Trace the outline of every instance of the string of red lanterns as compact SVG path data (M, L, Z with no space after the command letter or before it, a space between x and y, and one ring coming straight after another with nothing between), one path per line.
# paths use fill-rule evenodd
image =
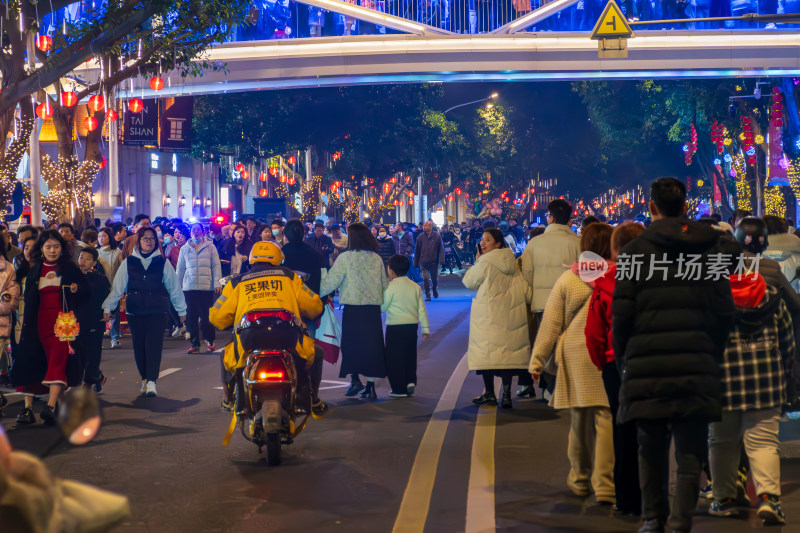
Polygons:
M164 85L164 81L161 77L157 76L156 76L152 78L151 79L149 83L150 87L152 90L157 92L163 89Z
M134 113L140 113L143 109L143 103L141 99L137 98L132 98L128 103L128 107L130 111Z

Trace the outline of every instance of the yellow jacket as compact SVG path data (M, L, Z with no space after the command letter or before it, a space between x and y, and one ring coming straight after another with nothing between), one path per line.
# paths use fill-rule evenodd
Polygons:
M225 329L237 323L246 312L259 309L282 309L290 311L297 317L307 320L315 319L323 312L323 304L318 295L309 289L298 275L288 268L264 264L264 267L256 266L254 270L246 274L232 278L225 286L221 294L209 312L209 320L217 329ZM244 366L245 360L239 356L244 352L237 335L235 343L231 343L225 348L224 361L226 369L230 371ZM297 353L306 360L309 365L313 362L315 353L313 340L306 334L298 344Z

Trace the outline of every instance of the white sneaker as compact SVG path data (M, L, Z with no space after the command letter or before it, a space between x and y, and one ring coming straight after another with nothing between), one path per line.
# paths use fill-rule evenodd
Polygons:
M189 331L188 333L187 331L184 335L185 340L189 341L191 338Z
M156 383L153 381L148 381L146 387L146 391L145 395L148 397L153 397L157 396Z
M181 326L179 331L179 335L183 335L186 334L187 331L185 325Z
M408 383L407 386L408 396L412 396L414 394L416 385L415 383Z
M171 334L172 339L173 338L176 338L180 336L180 329L179 327L175 327Z
M147 389L148 382L147 380L143 380L141 381L140 394L144 395L146 393Z

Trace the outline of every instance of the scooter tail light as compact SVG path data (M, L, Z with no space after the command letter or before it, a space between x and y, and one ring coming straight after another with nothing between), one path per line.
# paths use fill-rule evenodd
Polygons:
M257 373L258 380L269 381L284 381L286 378L286 374L282 371L261 371Z
M261 318L268 317L273 317L288 322L293 322L294 318L291 312L283 310L277 310L275 311L254 311L246 312L244 316L244 321L249 322L253 322Z

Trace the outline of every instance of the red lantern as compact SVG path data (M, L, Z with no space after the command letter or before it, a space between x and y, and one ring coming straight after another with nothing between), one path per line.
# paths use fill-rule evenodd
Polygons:
M156 76L152 78L151 79L149 83L151 89L156 92L162 90L164 86L164 80L160 77Z
M104 99L103 95L94 95L90 97L88 101L88 105L89 109L95 112L99 112L103 110L105 106Z
M244 171L245 170L245 166L241 163L240 163L235 166L235 170L240 173Z
M265 182L268 180L268 175L265 173L261 173L260 176L260 181Z
M455 191L456 195L461 195L462 192L460 188L456 188Z
M389 183L385 183L384 186L384 193L389 193L391 187Z
M390 182L393 184L397 183L396 182L396 178L394 177L392 178L391 178Z
M118 113L113 109L109 109L106 114L106 121L109 122L113 122L117 120L118 118Z
M294 156L290 156L287 160L287 163L290 165L294 165L296 160Z
M83 122L84 128L88 131L94 131L98 126L98 121L95 117L91 116L87 117L85 117Z
M398 200L394 200L393 203L394 206L398 206L399 204Z
M280 182L282 183L286 183L287 179L288 178L284 175L281 175L279 179Z
M242 170L244 171L240 172L240 176L242 180L248 180L249 178L249 172L246 170Z
M77 104L77 97L75 93L71 91L66 91L61 94L60 101L62 106L67 107L71 107Z
M277 168L275 167L270 167L269 169L269 173L274 176L277 172Z
M414 191L413 190L409 190L408 192L408 196L411 198L413 198L414 194Z
M42 119L47 119L52 117L54 110L49 101L39 104L36 108L36 114Z
M409 205L412 206L414 205L414 199L412 198L411 197L408 201Z
M295 181L294 177L290 177L288 181L289 185L295 185Z
M107 165L107 160L104 155L103 157L99 168L102 169L106 167Z
M143 109L143 103L141 99L137 98L132 98L128 103L128 107L130 111L134 113L140 113Z
M401 208L404 204L403 201L399 201L398 204Z
M49 51L52 46L53 42L51 37L47 35L39 35L36 39L36 47L40 50L44 52Z
M266 197L268 193L267 189L265 188L261 188L259 191L259 196L262 197Z
M406 176L405 178L405 182L407 183L410 182L411 179L410 176Z
M780 119L776 119L774 122L775 127L780 128L782 127L783 123L784 122Z

